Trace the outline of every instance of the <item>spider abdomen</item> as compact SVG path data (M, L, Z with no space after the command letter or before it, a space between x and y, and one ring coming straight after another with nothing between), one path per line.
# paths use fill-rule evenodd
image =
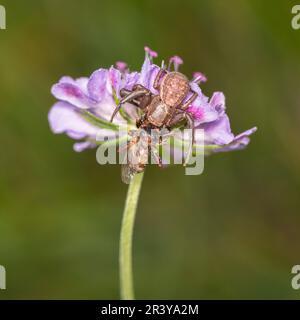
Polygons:
M182 74L178 72L169 72L163 79L160 89L160 97L162 101L166 104L170 106L176 107L180 105L183 101L187 95L190 90L190 87L189 82L185 75Z

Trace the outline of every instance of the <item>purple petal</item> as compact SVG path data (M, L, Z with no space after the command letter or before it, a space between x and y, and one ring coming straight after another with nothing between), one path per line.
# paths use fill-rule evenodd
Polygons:
M76 83L79 88L88 96L89 96L88 90L88 86L89 78L85 77L81 77L81 78L76 79Z
M121 72L112 66L109 70L108 72L108 76L107 89L108 93L112 95L112 97L115 92L118 97L119 97L119 93L122 83L122 76Z
M202 127L205 131L205 143L207 144L211 144L224 145L229 143L233 141L234 137L234 136L231 131L230 124L228 116L225 113L221 118L213 122L207 123L202 126Z
M208 99L208 98L203 94L201 89L198 84L194 82L190 82L190 86L192 90L198 94L198 97L200 97L206 101L207 103Z
M193 106L191 106L186 110L191 114L192 114L193 117L195 121L199 121L203 119L204 116L202 108L198 107L191 105Z
M211 107L209 103L205 102L201 97L198 97L194 102L190 108L187 110L193 114L195 121L195 126L197 127L202 124L214 121L219 118L218 117L218 113Z
M251 135L257 131L257 127L252 127L254 128L249 129L242 133L236 136L234 140L236 141L245 137L247 137Z
M154 84L155 79L160 69L158 66L154 65L152 65L152 68L149 75L149 80L148 87L146 88L151 89L149 90L155 94L159 93L155 90L153 86Z
M130 90L132 90L132 87L136 84L138 83L140 77L140 73L136 72L132 72L127 74L126 73L125 82L124 88Z
M194 116L195 121L195 125L196 127L200 125L201 124L214 121L219 117L218 113L208 102L208 97L205 96L202 92L199 86L195 83L190 83L191 87L192 90L198 94L198 96L189 109L189 113L190 111Z
M74 139L81 139L87 137L96 137L99 128L92 125L83 119L72 105L64 102L57 102L50 110L48 116L49 123L52 131L57 134L66 133L70 137Z
M225 108L226 110L225 101L225 97L223 93L221 92L215 92L211 98L209 104L210 102L211 107L215 109L219 114L221 116L225 114Z
M75 80L71 77L67 76L63 76L59 81L59 83L63 83L61 84L67 83L71 84L75 86L78 86L84 93L88 95L87 85L89 80L90 79L86 77L82 77L78 78Z
M107 85L108 71L109 70L103 69L99 69L92 74L87 85L89 94L92 98L98 102L102 101L106 94Z
M139 81L139 83L145 86L147 86L146 85L148 81L148 76L151 69L152 64L148 56L146 56L141 70Z
M97 145L89 141L85 141L83 142L79 142L74 144L73 147L74 151L79 152L81 152L87 149L95 148Z
M72 77L68 76L64 76L60 78L59 83L68 83L76 85L76 79L75 81Z
M93 110L93 113L99 117L107 121L110 121L112 115L116 107L116 104L112 96L107 94L105 98L99 103L97 105ZM126 124L126 122L119 113L115 116L113 123L120 125L122 125Z
M149 89L153 92L156 93L153 87L154 80L160 68L154 64L152 64L148 56L146 56L141 72L140 77L138 83Z
M250 140L249 136L258 130L256 129L258 128L254 127L244 132L235 137L233 141L228 145L225 146L221 148L216 149L214 152L224 152L228 151L241 150L243 149L249 144Z
M133 123L134 122L138 119L138 116L139 118L136 106L133 105L129 103L125 103L123 106L123 108L128 116L132 119Z
M54 85L51 90L52 94L59 100L61 100L69 103L75 106L76 107L83 109L87 109L92 107L95 105L95 101L89 98L80 87L75 81L75 83L67 82L62 82L62 80L61 79L59 83ZM70 81L70 79L66 78L62 79L65 80Z

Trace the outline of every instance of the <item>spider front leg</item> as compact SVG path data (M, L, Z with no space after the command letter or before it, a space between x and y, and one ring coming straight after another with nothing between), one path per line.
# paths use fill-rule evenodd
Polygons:
M184 111L194 102L198 95L197 93L192 90L191 89L192 93L192 96L179 108Z
M132 91L127 89L124 89L124 88L120 90L120 97L123 98L127 97L128 95L132 93ZM136 106L137 107L138 107L140 102L139 103L138 99L133 99L130 103Z
M152 93L148 89L149 92L140 98L140 97L135 98L137 99L133 99L129 102L132 104L141 109L145 109L150 103L152 98ZM120 92L121 99L126 97L133 92L127 89L121 89ZM146 88L145 88L141 85L137 85L139 90L140 88L147 90ZM136 86L135 87L136 89Z
M159 90L160 82L161 78L168 73L167 72L165 69L160 69L158 73L155 78L154 82L153 87L155 90Z
M110 121L112 122L114 118L121 108L124 103L129 102L134 102L136 99L148 94L149 94L149 90L143 87L141 88L137 88L127 95L124 96L120 101L118 105L114 111L111 117ZM125 94L125 92L122 93Z
M120 91L120 95L122 99L123 98L129 95L132 91L124 88L123 87Z

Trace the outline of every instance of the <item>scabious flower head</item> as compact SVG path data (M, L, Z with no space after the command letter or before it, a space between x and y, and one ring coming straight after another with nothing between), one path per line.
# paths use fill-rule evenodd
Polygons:
M64 133L76 141L73 149L78 152L95 147L99 144L99 137L106 137L106 139L115 139L117 130L125 126L130 130L135 129L140 110L132 104L127 103L122 108L122 112L118 113L111 124L110 118L121 98L120 93L121 89L131 90L135 85L140 84L147 88L154 94L158 94L153 85L160 68L152 59L157 57L157 53L145 46L145 59L140 71L130 71L126 63L119 61L109 68L101 68L92 73L90 77L83 77L76 79L69 77L62 77L51 89L53 96L58 100L51 109L48 116L50 127L54 133ZM255 127L235 136L231 131L229 119L226 113L225 98L223 92L215 92L210 99L203 94L199 84L208 80L202 73L196 72L190 82L191 89L197 93L197 97L189 107L188 112L193 116L195 127L204 130L204 140L195 136L195 143L204 144L206 154L216 152L236 150L241 149L248 145L250 135L256 131ZM170 59L169 66L173 64L176 71L183 62L180 57L174 56Z

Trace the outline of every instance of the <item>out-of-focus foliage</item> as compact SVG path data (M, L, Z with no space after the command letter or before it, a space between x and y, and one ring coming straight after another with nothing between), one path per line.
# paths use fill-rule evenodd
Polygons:
M7 291L0 291L0 298L118 298L118 238L126 187L121 183L119 166L97 166L94 149L77 155L72 149L73 142L67 136L54 136L48 128L47 113L54 100L50 94L50 86L65 74L76 77L89 74L100 66L108 66L118 60L126 60L133 69L139 68L143 60L145 43L159 52L161 59L177 53L186 61L181 70L189 76L196 70L204 72L210 81L202 87L207 96L215 90L225 91L233 129L237 133L255 125L259 128L247 150L206 158L204 174L200 176L185 176L182 167L174 167L164 170L151 166L147 169L136 223L134 247L134 263L137 298L299 298L300 293L290 288L291 267L299 262L300 200L299 196L300 180L300 99L299 82L300 32L291 28L291 9L294 1L227 0L163 1L125 1L69 0L13 1L3 0L7 13L7 30L0 30L0 132L1 142L0 165L0 262L7 270Z

